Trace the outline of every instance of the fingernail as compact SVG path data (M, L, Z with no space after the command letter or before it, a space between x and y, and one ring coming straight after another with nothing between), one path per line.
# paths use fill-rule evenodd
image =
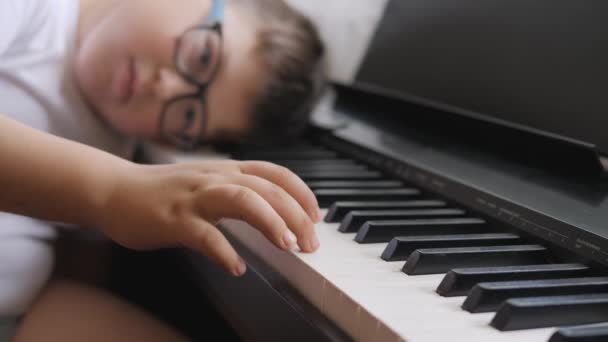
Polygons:
M283 240L284 248L289 250L293 248L294 248L297 243L297 238L291 231L287 230L284 234L283 236Z
M310 241L310 246L311 244L312 251L316 251L319 248L320 244L320 243L316 235L313 235Z
M320 222L323 216L322 212L320 208L318 208L317 213L317 218L316 222Z
M244 260L243 259L239 257L238 264L234 270L233 271L234 276L240 277L241 276L246 272L246 264Z
M313 223L318 223L320 220L321 215L320 213L320 209L312 209L308 214L311 219L312 222L313 220Z

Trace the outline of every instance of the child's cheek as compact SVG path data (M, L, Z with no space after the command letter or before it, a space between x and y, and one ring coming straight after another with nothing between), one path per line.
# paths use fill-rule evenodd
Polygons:
M158 126L158 117L159 115L157 107L151 103L143 103L137 102L129 106L120 108L114 108L109 115L111 117L110 121L117 130L125 135L144 138L151 138L157 136Z

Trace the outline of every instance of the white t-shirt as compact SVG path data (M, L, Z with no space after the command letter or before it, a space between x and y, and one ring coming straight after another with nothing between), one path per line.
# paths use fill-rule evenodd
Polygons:
M93 146L123 157L130 158L134 144L133 140L122 137L106 126L87 106L79 94L68 67L73 52L78 18L78 0L0 0L0 112L37 129ZM55 238L54 224L25 217L0 212L0 317L19 315L26 309L49 276L53 265L53 255L49 242ZM44 170L40 170L40 175L44 177Z

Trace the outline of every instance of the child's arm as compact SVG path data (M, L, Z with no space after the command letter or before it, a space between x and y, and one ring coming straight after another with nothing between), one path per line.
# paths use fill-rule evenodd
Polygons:
M38 131L0 115L0 210L12 212L44 219L97 227L115 241L130 248L147 249L183 245L203 253L232 274L239 275L244 272L244 263L215 225L221 218L233 218L245 220L258 229L279 248L288 249L295 245L294 233L301 250L308 252L316 250L319 246L312 223L319 220L318 206L314 195L298 177L284 168L269 163L228 161L162 165L138 165L99 150Z
M120 168L125 168L128 162L98 150L33 129L0 114L0 186L2 190L0 197L0 210L7 211L48 220L82 224L88 223L93 215L91 211L100 207L108 189L114 181L115 175Z

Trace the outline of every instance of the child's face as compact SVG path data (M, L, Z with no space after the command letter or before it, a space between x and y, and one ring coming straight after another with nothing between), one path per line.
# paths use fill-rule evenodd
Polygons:
M174 60L176 42L185 31L202 23L211 11L211 0L130 0L126 1L106 0L81 0L78 46L74 67L74 73L82 93L92 107L120 132L133 136L151 138L160 138L159 121L164 105L173 98L195 92L198 88L187 81L176 71ZM209 47L210 64L218 64L218 68L204 99L206 103L206 126L203 133L204 140L209 141L237 138L248 129L247 114L250 110L254 88L261 76L253 55L256 27L254 21L250 17L239 12L238 7L226 6L225 10L221 48Z

